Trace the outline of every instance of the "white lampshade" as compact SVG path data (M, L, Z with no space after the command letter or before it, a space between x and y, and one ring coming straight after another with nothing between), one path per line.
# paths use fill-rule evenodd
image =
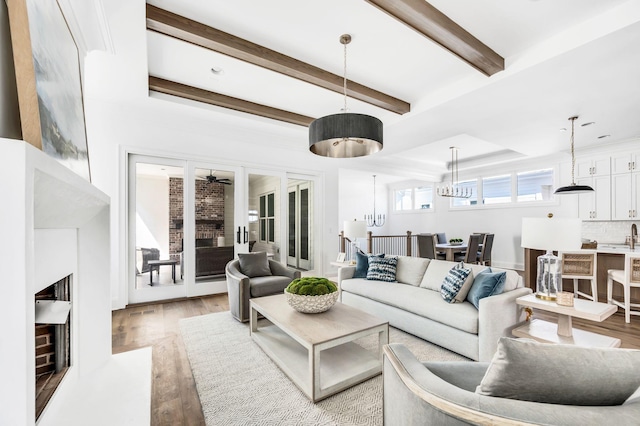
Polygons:
M348 238L352 241L354 241L358 238L365 238L367 235L367 225L365 221L360 221L355 220L351 221L344 221L344 237Z
M564 251L577 250L581 248L581 220L576 218L522 218L522 230L521 247L526 248L543 250Z

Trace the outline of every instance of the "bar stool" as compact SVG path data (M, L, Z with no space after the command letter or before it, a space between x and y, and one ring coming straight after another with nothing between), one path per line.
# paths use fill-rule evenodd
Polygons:
M640 287L640 254L632 253L626 253L625 256L624 270L616 270L612 269L608 270L607 289L607 300L609 304L613 304L623 308L625 311L625 319L626 323L630 323L630 315L640 315L640 311L630 309L632 308L640 308L640 304L630 302L630 291L631 287ZM623 287L623 294L624 300L621 302L617 300L613 299L613 282L620 283Z
M597 283L597 252L594 250L582 250L573 252L560 252L559 256L562 260L562 279L573 279L574 297L581 296L594 302L598 302ZM579 291L579 279L591 281L591 294L589 294Z

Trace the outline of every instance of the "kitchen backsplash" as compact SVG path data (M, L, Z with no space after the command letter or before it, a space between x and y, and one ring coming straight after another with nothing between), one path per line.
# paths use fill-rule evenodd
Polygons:
M627 236L631 235L631 226L634 222L640 231L640 221L582 221L582 239L596 240L599 243L624 244Z

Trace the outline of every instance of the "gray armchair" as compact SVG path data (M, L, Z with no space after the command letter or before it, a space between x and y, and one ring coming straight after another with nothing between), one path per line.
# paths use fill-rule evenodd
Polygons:
M240 264L240 260L232 260L227 264L225 269L228 292L230 311L233 317L239 321L244 322L249 321L249 302L250 298L259 297L282 293L289 283L294 279L300 277L300 272L287 267L276 261L269 259L267 264L272 275L265 275L257 276L253 273L241 270Z
M483 395L476 392L476 388L483 380L490 363L461 361L421 363L403 344L392 344L384 347L383 382L383 413L385 425L481 425L572 425L637 424L640 414L640 390L636 390L622 405L587 406L536 402ZM606 391L600 391L602 381L589 383L590 370L584 369L584 382L605 395ZM526 388L532 386L531 382L514 377L512 382ZM634 374L624 368L618 368L620 377ZM570 365L576 359L568 356L560 361ZM616 379L611 377L611 382L615 385ZM599 366L590 365L593 369Z

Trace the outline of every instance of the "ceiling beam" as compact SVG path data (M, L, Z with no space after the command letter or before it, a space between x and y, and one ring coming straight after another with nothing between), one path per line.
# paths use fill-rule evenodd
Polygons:
M336 75L314 66L211 27L146 3L147 29L224 54L231 57L280 73L338 93L343 94L343 87L344 77ZM357 83L349 81L347 85L347 95L353 98L399 114L410 112L410 104L406 102Z
M406 25L425 36L460 58L476 69L489 76L504 70L504 59L494 51L433 6L424 0L365 0L369 3L377 7Z
M264 117L307 127L314 119L314 118L259 104L217 93L171 81L149 75L149 90L200 102Z

